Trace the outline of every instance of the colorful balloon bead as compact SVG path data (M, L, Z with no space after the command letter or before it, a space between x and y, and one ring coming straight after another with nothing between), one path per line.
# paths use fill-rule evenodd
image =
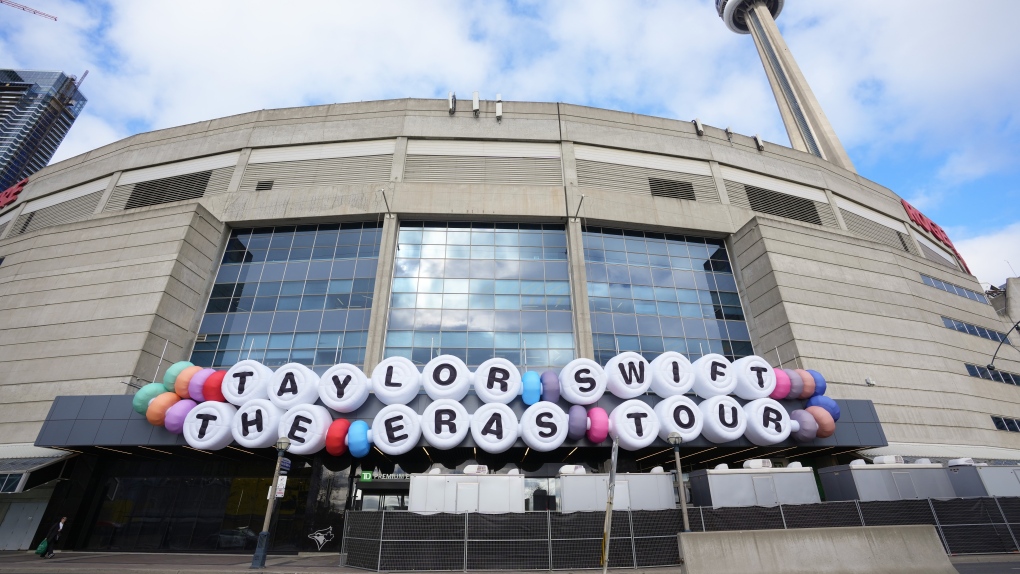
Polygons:
M181 371L188 367L195 366L190 361L180 361L171 365L164 374L163 381L166 390L174 393L176 380Z
M147 406L146 417L149 423L155 426L164 426L166 413L168 409L181 400L180 396L172 392L164 392L151 400Z
M141 415L145 415L150 402L157 396L167 391L162 383L150 383L140 388L135 394L132 400L132 406L134 411Z
M343 455L348 449L346 441L351 422L345 419L340 418L333 421L327 430L325 448L330 455L337 456Z

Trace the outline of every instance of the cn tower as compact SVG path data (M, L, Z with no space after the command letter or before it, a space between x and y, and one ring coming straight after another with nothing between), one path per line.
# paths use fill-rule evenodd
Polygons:
M783 9L784 0L716 0L717 12L731 31L741 34L750 34L753 38L776 99L792 147L814 155L854 173L855 168L820 106L780 33L775 21Z

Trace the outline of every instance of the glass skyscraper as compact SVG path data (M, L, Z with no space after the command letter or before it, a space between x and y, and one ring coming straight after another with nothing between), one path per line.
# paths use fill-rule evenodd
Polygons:
M0 69L0 191L35 173L47 165L75 120L80 114L87 100L78 90L75 79L60 72L30 71Z

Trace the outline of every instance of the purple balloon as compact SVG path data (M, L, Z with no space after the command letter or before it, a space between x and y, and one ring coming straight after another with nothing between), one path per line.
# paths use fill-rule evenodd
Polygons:
M790 413L791 420L797 421L800 426L799 430L791 433L791 437L798 442L809 442L815 439L818 431L818 425L816 420L811 413L801 409L795 410Z
M546 371L541 374L542 392L542 400L556 403L559 399L560 391L558 375L555 371Z
M587 431L587 412L583 405L572 405L568 412L568 438L572 440L578 440L584 437Z
M190 398L198 402L203 402L207 399L204 398L203 391L204 384L208 377L214 373L216 369L206 368L199 371L192 376L189 382L188 389L188 393Z
M791 389L786 398L787 400L798 399L803 392L804 388L804 384L803 379L800 374L791 369L781 369L789 376L791 383Z
M190 399L182 399L168 409L166 412L164 425L167 430L175 434L181 434L183 429L183 425L186 418L192 409L197 406L196 402Z

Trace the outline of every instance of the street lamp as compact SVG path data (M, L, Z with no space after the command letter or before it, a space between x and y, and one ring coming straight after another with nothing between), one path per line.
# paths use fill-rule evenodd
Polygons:
M1019 321L1013 325L1009 331L1007 331L1003 338L999 343L993 356L991 362L987 366L988 371L993 371L997 370L994 366L994 362L1001 347L1008 337L1008 336L1013 330L1017 330L1018 333L1020 333L1020 321Z
M680 460L680 446L683 440L681 434L677 432L673 432L668 435L668 442L672 445L675 457L677 484L677 488L681 504L683 520L684 532L690 532L690 527L686 499L686 494L683 482Z
M285 436L279 438L276 444L277 454L277 459L270 490L266 513L262 530L259 535L257 544L250 569L261 569L265 567L267 556L270 523L276 499L276 488L279 482L282 461L285 453L289 448L290 444L290 439Z

